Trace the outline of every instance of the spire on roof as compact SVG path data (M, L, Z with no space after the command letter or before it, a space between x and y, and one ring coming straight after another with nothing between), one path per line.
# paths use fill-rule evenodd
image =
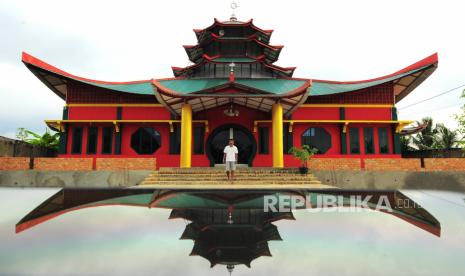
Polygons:
M227 267L227 271L228 271L231 276L233 271L235 267L235 266L231 264L228 264Z
M237 18L235 14L235 8L236 10L239 6L238 3L234 0L233 0L231 4L230 3L231 10L232 8L232 13L230 19L230 21L235 22L233 21L237 21Z

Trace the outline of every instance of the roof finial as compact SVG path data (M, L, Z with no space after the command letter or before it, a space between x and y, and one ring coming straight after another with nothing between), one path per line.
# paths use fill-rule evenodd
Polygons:
M232 8L232 13L230 19L230 21L237 21L237 18L235 14L235 8L236 10L239 6L238 3L234 0L233 0L231 4L230 3L231 10Z
M229 271L229 273L231 276L233 271L235 267L235 266L231 264L227 264L227 268L226 266L228 273Z

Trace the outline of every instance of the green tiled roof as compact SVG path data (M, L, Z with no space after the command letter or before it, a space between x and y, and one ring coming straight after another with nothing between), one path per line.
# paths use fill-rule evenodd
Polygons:
M253 88L259 90L274 94L283 94L294 90L304 85L306 81L302 80L282 79L237 79L234 81L238 84ZM165 80L159 81L159 83L169 89L183 94L187 94L200 91L218 86L223 85L230 81L227 79L179 79L175 80Z
M158 81L160 84L169 89L183 94L187 94L218 86L225 84L230 80L226 79L173 79L171 80L164 80Z
M103 84L94 82L82 81L80 81L94 86L95 86L112 90L121 92L137 94L146 95L154 95L154 90L151 81L143 82L139 83L119 84ZM81 80L76 80L79 81Z
M243 85L257 89L275 94L281 94L289 92L294 90L300 87L307 82L303 80L281 79L236 79L236 82Z
M370 87L395 80L406 76L412 74L425 68L430 65L406 72L402 74L396 75L390 77L372 81L355 83L334 83L314 80L311 87L310 92L310 96L318 96L334 94L339 93L349 92Z

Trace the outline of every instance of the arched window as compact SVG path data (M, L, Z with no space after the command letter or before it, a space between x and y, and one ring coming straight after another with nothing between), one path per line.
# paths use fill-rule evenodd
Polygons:
M301 138L302 138L301 142L302 146L305 145L318 149L318 154L323 154L327 152L331 146L331 136L324 128L316 127L312 127L304 131Z
M159 132L152 128L145 127L141 127L134 132L131 136L131 147L139 154L152 154L158 150L161 146L161 136Z

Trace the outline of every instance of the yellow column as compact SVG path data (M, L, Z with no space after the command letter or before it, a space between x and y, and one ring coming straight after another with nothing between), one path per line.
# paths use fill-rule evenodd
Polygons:
M190 168L191 166L192 139L192 106L189 104L183 104L181 112L181 145L180 168Z
M272 126L273 136L273 168L284 168L283 153L283 111L281 103L277 103L272 106Z

